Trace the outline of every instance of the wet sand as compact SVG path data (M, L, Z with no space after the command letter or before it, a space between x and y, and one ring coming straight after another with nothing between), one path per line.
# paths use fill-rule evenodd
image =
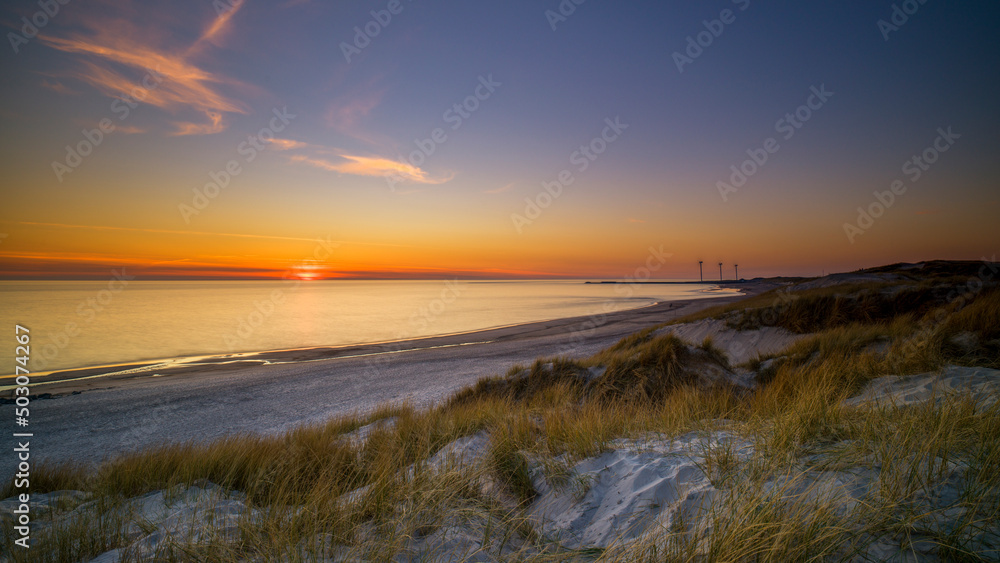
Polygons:
M32 457L37 461L92 463L122 453L165 442L204 441L235 433L275 433L342 415L362 413L385 403L408 402L417 406L428 405L486 376L505 373L514 364L531 364L536 358L558 356L586 357L639 330L716 305L729 303L774 287L768 283L734 283L744 294L706 299L667 302L643 308L598 315L546 321L462 334L379 344L277 351L243 355L205 357L169 365L134 363L115 374L99 376L104 370L64 371L49 376L59 382L34 388L36 393L50 393L53 397L32 402ZM0 462L0 476L14 470L9 455Z

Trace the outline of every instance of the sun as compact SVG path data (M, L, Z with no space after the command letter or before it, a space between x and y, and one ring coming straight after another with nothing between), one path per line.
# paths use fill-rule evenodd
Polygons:
M299 280L306 281L313 281L325 279L324 272L321 264L310 260L293 267L293 277Z

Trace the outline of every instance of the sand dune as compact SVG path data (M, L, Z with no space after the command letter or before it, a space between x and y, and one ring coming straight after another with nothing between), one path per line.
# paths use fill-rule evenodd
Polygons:
M891 376L882 377L872 380L859 395L844 402L849 406L906 406L933 400L938 403L959 394L966 395L985 406L992 406L1000 396L1000 371L986 368L977 368L949 366L939 373L932 373L901 377Z
M727 517L728 503L736 495L754 494L804 506L820 500L847 516L876 489L879 468L863 465L824 469L822 456L812 455L808 462L813 469L771 475L755 490L743 490L748 462L756 454L754 440L733 430L693 431L674 438L657 435L613 441L605 453L573 462L558 480L547 475L545 466L532 462L530 472L538 497L528 506L527 515L542 535L568 549L610 548L620 549L639 542L649 542L667 532L706 533L719 519ZM239 517L254 516L238 492L225 493L210 483L155 492L129 500L122 509L147 524L143 527L133 526L131 548L139 553L151 553L168 541L201 542L236 532ZM862 393L844 404L855 408L904 407L966 393L984 405L993 404L1000 393L1000 370L951 366L939 372L906 377L884 377L873 381ZM506 546L504 553L494 553L482 542L490 527L472 517L445 523L431 535L409 539L404 558L432 556L434 561L497 561L521 544L517 541ZM482 431L447 444L424 464L430 472L469 470L481 476L491 438ZM921 501L935 518L925 525L946 528L961 515L954 508L964 489L964 474L957 463L945 463L935 493ZM882 561L915 556L920 560L936 560L935 546L916 533L903 545L891 538L872 538L860 556ZM79 505L60 517L69 517L93 509L84 492L66 491L33 497L34 511L49 505ZM330 561L361 561L345 549L334 546ZM102 554L93 562L114 563L125 552L119 549ZM732 466L720 469L717 461L719 452L725 452ZM15 506L11 499L0 502L0 511L10 513ZM713 421L711 425L724 429L727 421ZM1000 529L983 532L997 536Z
M699 321L669 326L656 330L655 335L672 333L682 339L697 345L707 337L711 337L714 344L726 353L732 365L740 364L760 355L777 353L807 336L792 333L779 327L764 327L754 330L739 331L727 327L724 319L705 319Z

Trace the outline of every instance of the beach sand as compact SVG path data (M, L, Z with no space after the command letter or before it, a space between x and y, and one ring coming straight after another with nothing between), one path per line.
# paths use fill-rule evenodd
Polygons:
M332 417L368 411L382 404L407 402L424 407L483 377L504 373L516 363L530 365L537 358L559 356L586 357L639 330L717 305L729 303L772 288L775 284L750 282L731 285L743 293L719 298L666 302L643 308L595 316L553 320L456 335L427 338L393 343L280 351L234 356L218 356L171 364L133 364L114 375L95 377L105 370L62 371L48 377L59 382L35 387L36 394L52 393L52 399L37 399L32 402L33 455L44 461L94 463L111 456L166 442L205 441L236 433L280 433L301 424L320 423ZM0 463L0 471L14 470L7 458Z

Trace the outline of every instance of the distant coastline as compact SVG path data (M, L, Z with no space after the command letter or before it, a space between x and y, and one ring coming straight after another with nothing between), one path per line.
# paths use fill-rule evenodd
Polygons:
M753 280L740 279L740 280L703 281L645 281L623 280L593 281L586 281L585 284L594 284L598 285L603 284L644 285L709 285L732 284L741 284L748 283Z

